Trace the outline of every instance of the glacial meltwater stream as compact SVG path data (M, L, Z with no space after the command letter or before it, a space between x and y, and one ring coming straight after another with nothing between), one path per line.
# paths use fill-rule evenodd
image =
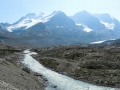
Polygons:
M120 90L120 89L107 87L98 86L91 84L76 80L73 79L67 76L60 74L58 74L58 73L48 69L42 66L38 61L31 57L33 56L30 55L34 54L38 54L34 52L30 52L29 50L25 50L24 52L25 56L24 60L21 62L24 64L33 71L38 73L44 76L48 81L48 86L44 89L49 90ZM55 86L57 87L52 87Z

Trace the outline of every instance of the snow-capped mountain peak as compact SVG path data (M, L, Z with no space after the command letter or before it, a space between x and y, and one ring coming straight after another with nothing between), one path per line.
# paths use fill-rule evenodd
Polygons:
M12 31L19 29L17 28L22 28L27 29L36 24L40 22L44 23L49 21L54 15L56 15L62 11L54 11L54 12L50 14L46 14L41 12L42 13L29 13L25 16L20 19L19 21L8 27L6 27L9 32L14 32Z

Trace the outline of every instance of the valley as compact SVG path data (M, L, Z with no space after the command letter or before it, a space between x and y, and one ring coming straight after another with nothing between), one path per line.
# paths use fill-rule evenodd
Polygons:
M120 70L119 66L120 62L119 58L120 56L120 47L118 46L96 46L98 47L92 46L88 47L76 46L59 46L57 47L40 48L34 49L32 50L38 53L38 54L34 56L33 54L33 57L37 60L43 65L46 67L51 69L57 72L71 77L77 80L80 80L98 85L113 87L115 87L120 88L120 80L119 76Z
M52 90L50 89L52 86L53 90L57 88L64 88L61 86L59 86L59 82L57 82L53 75L54 71L60 74L60 75L64 75L74 79L75 80L80 81L81 83L80 85L84 85L82 83L84 82L88 83L89 84L85 84L85 87L81 86L82 90L86 88L97 88L97 90L104 88L102 90L109 88L117 88L114 90L119 90L120 82L119 83L120 77L119 79L120 68L119 63L120 65L120 59L119 61L120 55L120 48L118 43L117 43L113 45L94 45L90 46L72 45L59 46L47 47L42 47L36 48L38 47L31 48L29 52L22 52L27 49L27 47L21 48L17 46L13 48L12 46L5 45L1 45L0 50L0 58L1 56L0 63L0 72L1 70L0 79L0 90L4 90L4 88L14 88L17 90L23 90L21 89L30 90L34 90L32 89L39 90ZM30 51L34 51L38 54L31 53L29 54L33 56L29 58L27 55ZM44 72L42 68L43 68L44 66L45 70L50 70L50 72L48 73ZM54 81L55 82L48 81L52 79L46 77L50 76L48 75L52 75L49 77L53 78ZM37 62L31 63L34 58L39 62ZM69 90L67 89L71 87L64 87L65 90ZM37 65L38 63L43 65L42 67ZM53 85L48 86L50 85L48 84L51 82ZM60 83L63 80L63 79L60 79ZM35 66L29 66L29 64L33 65ZM71 86L72 89L75 86ZM73 81L74 85L76 81L75 82ZM61 78L65 77L61 76ZM81 87L77 87L75 88L79 88ZM26 60L26 62L23 61ZM56 74L56 75L60 76L57 74ZM32 87L29 86L32 85ZM70 78L66 79L67 80Z

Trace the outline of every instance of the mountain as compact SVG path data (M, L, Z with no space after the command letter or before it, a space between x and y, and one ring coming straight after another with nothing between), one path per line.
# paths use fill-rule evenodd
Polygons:
M68 17L63 13L62 12L58 14L57 14L51 18L48 22L49 23L43 23L41 22L36 24L29 28L25 30L21 33L19 35L18 41L21 41L23 44L23 42L25 43L34 44L34 46L46 46L61 45L76 43L80 42L79 41L83 42L83 39L82 41L81 37L78 36L78 32L75 31L71 29L71 30L68 29L71 28L77 27L76 26L73 20ZM70 23L72 22L71 26L74 25L74 27L70 27L68 28L67 24L68 25ZM59 18L62 19L62 23L61 20L59 22ZM60 27L56 27L57 24L57 26L59 25ZM54 21L57 21L55 24ZM53 27L51 26L52 24L53 26ZM22 40L19 39L23 38L22 39Z
M89 12L85 11L81 11L70 17L65 14L64 12L60 11L55 11L50 14L40 13L29 13L25 16L21 17L18 21L12 24L4 23L0 23L0 28L2 29L0 32L1 36L4 36L9 38L9 40L5 39L3 41L9 44L14 44L32 46L49 46L62 45L77 44L95 42L93 41L107 40L119 38L120 30L120 24L118 20L108 14L90 14Z
M19 19L21 20L19 20L10 26L7 27L7 29L9 32L13 32L18 33L18 34L27 29L40 22L44 23L49 21L53 16L59 13L59 11L55 12L57 13L48 14L40 13L30 13L25 16L21 18Z
M32 26L40 22L42 22L45 20L42 21L42 20L45 16L45 14L41 13L37 14L39 13L30 13L25 16L21 18L19 19L21 20L19 20L11 25L12 26L7 27L7 29L9 32L13 32L18 33L18 34Z
M71 18L77 23L75 24L81 26L85 27L82 29L87 32L89 32L89 36L91 36L91 33L93 38L96 36L97 36L96 38L100 37L99 38L99 39L96 40L102 40L103 38L108 39L113 39L113 38L115 39L120 37L119 35L120 31L120 22L115 18L106 13L104 14L91 14L88 12L84 10L84 11L79 12L74 15L69 18ZM92 34L91 32L92 30Z
M27 29L31 27L40 22L45 23L46 26L51 27L55 27L53 26L58 27L68 27L70 28L76 26L73 20L69 18L69 17L65 15L66 14L60 11L54 11L54 12L50 14L38 13L30 13L25 16L21 18L19 19L21 20L19 20L13 24L7 27L7 30L10 32L18 33L18 34Z
M88 12L84 10L84 11L79 12L75 14L72 16L70 17L77 23L75 24L81 25L79 24L84 25L90 28L90 29L97 30L101 30L105 28L104 24L100 23L99 19L94 16Z

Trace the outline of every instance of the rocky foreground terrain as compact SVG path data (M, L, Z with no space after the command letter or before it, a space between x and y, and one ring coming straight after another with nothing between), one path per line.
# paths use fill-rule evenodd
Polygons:
M33 55L33 57L46 67L53 70L57 72L71 77L75 79L80 80L98 85L113 87L120 88L120 47L116 45L112 46L88 46L84 47L75 45L77 46L60 46L41 48L35 48L31 50L34 51L38 53L37 55ZM45 79L40 75L31 71L22 64L21 63L24 57L23 50L25 49L18 48L14 48L10 46L4 45L0 45L0 90L44 90L44 89L47 84L47 80Z
M0 45L0 90L44 90L45 84L45 83L41 76L34 73L30 71L30 70L20 63L23 58L23 54L22 51L24 50L20 49L16 49L12 47L5 45Z
M57 47L53 47L41 48L32 49L39 54L35 55L34 54L34 58L44 65L44 66L53 70L57 72L71 77L75 79L80 80L98 85L113 87L120 88L120 47L118 46L93 46L86 47L78 46L61 46Z

